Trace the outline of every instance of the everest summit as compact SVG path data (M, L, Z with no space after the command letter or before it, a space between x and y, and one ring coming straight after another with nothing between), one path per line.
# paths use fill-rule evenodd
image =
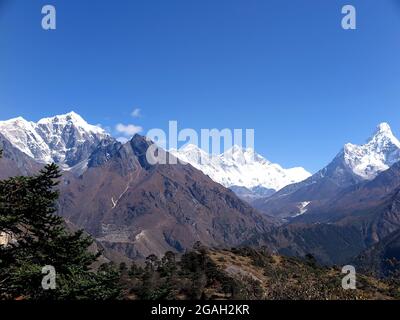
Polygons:
M236 145L219 155L210 155L200 148L192 144L189 144L178 150L170 150L169 152L185 162L189 163L206 174L215 181L229 188L238 187L244 187L250 189L262 187L266 189L278 190L289 184L301 181L312 175L304 169L300 167L285 169L278 164L272 163L257 153L251 148L243 148Z

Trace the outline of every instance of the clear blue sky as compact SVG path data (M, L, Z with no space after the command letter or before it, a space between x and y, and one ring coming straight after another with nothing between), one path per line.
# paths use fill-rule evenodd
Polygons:
M379 122L388 121L396 134L400 136L400 0L147 0L113 1L73 0L0 0L0 120L20 115L31 120L75 110L90 122L114 128L117 123L141 125L145 131L152 128L165 128L170 120L178 120L180 127L201 128L254 128L256 149L269 159L286 167L300 165L313 172L327 164L345 142L361 143L369 136ZM54 4L57 10L57 31L44 31L41 27L41 9L44 4ZM357 31L346 31L341 28L341 7L352 3L357 9ZM130 114L134 108L142 109L142 118L132 118Z

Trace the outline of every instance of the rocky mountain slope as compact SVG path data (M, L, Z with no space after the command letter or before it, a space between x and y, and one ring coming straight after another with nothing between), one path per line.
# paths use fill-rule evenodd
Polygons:
M30 175L39 171L42 166L37 162L29 156L24 153L14 146L0 133L0 148L3 152L2 153L2 158L0 162L0 179L5 179L12 176L25 175Z
M152 252L160 255L169 250L183 252L197 241L213 246L236 246L251 238L266 232L271 228L271 222L237 197L233 192L218 184L190 165L150 165L146 158L146 150L152 143L137 134L131 141L123 145L115 141L103 141L90 156L86 170L78 175L72 170L63 177L60 202L60 214L76 225L85 229L91 234L105 247L126 255L131 258L143 258Z
M363 252L385 240L400 229L400 161L389 169L379 174L374 180L361 183L344 189L327 201L313 204L309 208L307 212L293 219L287 224L267 235L265 241L270 244L275 243L278 251L283 254L303 256L308 253L312 253L320 261L327 264L343 264L353 260Z
M357 267L366 272L371 272L377 276L380 277L396 276L398 279L400 274L400 230L397 230L389 235L383 239L378 243L364 251L355 261Z

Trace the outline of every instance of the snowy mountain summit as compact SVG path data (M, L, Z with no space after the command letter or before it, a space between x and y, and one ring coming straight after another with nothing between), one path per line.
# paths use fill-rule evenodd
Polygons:
M211 155L193 144L189 144L178 150L170 150L169 152L185 162L189 163L209 176L210 178L226 187L232 187L237 186L252 189L256 187L263 187L267 189L271 189L278 190L289 184L301 181L312 175L304 169L300 167L285 169L278 164L272 163L260 155L250 148L242 148L236 145L219 155Z
M343 153L345 162L354 173L355 174L366 180L373 180L377 175L379 173L386 170L400 160L400 142L393 134L389 124L385 123L379 124L375 133L364 145L356 145L348 143L344 146Z
M54 162L60 165L65 169L73 166L83 160L86 159L100 141L109 136L102 128L88 124L81 116L74 112L71 112L66 114L42 119L35 123L20 117L4 121L0 121L0 134L14 146L29 156L42 163L49 163Z

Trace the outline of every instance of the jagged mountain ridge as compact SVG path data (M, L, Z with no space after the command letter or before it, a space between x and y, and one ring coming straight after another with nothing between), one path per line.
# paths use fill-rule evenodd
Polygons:
M385 198L371 205L357 208L358 214L334 205L332 194L344 197L336 201L345 203L349 209L356 198L350 191L379 180L387 189L391 184L380 177L385 174L390 176L390 170L379 174L393 164L398 154L398 140L392 135L389 125L382 124L365 146L346 145L331 164L304 182L287 186L270 198L282 197L287 208L294 204L293 216L299 216L282 229L275 229L269 219L261 216L249 206L240 201L235 195L206 177L190 165L166 166L152 166L146 163L145 152L147 144L141 137L133 146L131 141L124 145L107 136L92 146L77 164L63 174L61 208L65 208L63 215L75 224L86 229L107 249L132 258L143 257L148 253L162 254L165 250L181 251L191 246L198 239L208 245L235 246L243 243L256 244L260 234L264 234L264 244L268 245L282 253L302 255L310 251L327 263L344 262L399 228L396 194L373 192L367 197L375 201L373 196ZM10 175L27 174L41 167L33 159L14 145L0 133L0 145L5 151L5 156L1 164L1 173L8 171ZM232 150L239 164L246 151ZM308 197L311 193L315 198L311 202ZM298 198L285 198L288 194ZM311 182L303 188L306 181ZM274 209L272 201L269 208ZM325 211L321 208L335 209Z
M306 213L308 209L303 207L306 203L308 208L314 205L319 205L333 197L343 189L365 181L373 180L379 173L385 171L398 161L400 161L400 143L391 131L390 126L386 123L382 123L378 127L374 135L363 145L346 144L331 163L304 181L286 186L272 196L254 201L254 206L267 214L284 218L291 217Z
M371 181L367 180L355 185L342 189L330 199L324 202L317 202L307 206L306 212L292 219L286 224L267 235L266 243L276 243L278 251L283 254L303 256L307 253L311 253L323 263L332 264L341 264L350 262L363 252L368 251L371 246L375 246L400 230L400 160Z
M286 169L277 164L272 163L257 153L251 148L243 148L236 145L219 155L210 155L200 148L192 144L188 144L178 150L170 150L171 153L185 162L189 163L209 176L215 181L229 188L234 187L244 187L250 190L254 188L261 187L268 189L278 190L289 184L301 181L309 177L311 174L301 167Z
M44 118L35 123L20 117L4 121L0 121L0 132L5 139L22 152L39 162L44 163L54 162L60 165L63 169L67 169L86 159L100 141L110 136L101 128L89 124L73 111L64 115L60 115L48 118Z
M376 131L367 142L367 143L361 146L349 143L344 146L343 155L345 162L352 171L363 179L366 180L373 180L379 173L388 169L394 164L400 160L400 142L394 135L388 123L380 123L378 126Z

